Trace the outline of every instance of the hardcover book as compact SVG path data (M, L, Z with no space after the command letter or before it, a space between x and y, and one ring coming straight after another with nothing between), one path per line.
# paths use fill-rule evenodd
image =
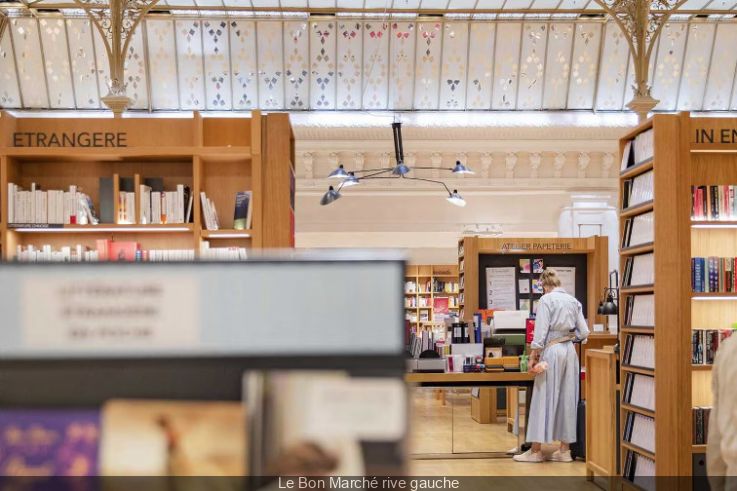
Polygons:
M234 216L234 229L239 230L249 229L251 225L252 205L251 207L252 195L252 191L243 191L236 194Z
M100 429L99 412L95 410L0 410L0 475L9 476L93 476L98 474L98 454Z

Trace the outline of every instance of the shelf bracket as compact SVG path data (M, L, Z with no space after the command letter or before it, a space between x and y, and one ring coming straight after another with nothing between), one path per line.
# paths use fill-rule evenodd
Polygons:
M134 32L144 16L160 0L74 0L75 4L84 9L87 15L101 35L105 46L109 65L110 79L107 95L101 98L102 102L118 117L131 105L131 100L126 93L127 84L125 80L125 59Z
M611 16L622 31L627 41L633 60L635 73L634 96L632 100L627 103L627 107L638 115L640 122L644 121L651 110L660 102L652 97L649 76L649 66L652 53L664 26L670 17L687 0L593 0L599 5Z

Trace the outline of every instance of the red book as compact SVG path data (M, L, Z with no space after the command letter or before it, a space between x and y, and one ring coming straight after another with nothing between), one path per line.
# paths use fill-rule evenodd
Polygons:
M139 243L130 241L123 242L111 241L109 251L109 261L127 261L134 262L136 259L136 253L139 248Z

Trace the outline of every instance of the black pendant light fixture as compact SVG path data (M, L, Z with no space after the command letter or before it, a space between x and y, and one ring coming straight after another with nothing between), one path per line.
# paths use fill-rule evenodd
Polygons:
M403 144L400 122L394 122L392 125L396 164L392 167L351 171L347 171L342 164L327 176L331 179L342 179L337 189L331 186L321 199L321 205L328 205L341 197L340 192L342 188L360 184L363 180L376 179L404 179L434 183L443 187L447 193L447 201L456 206L463 207L467 204L455 188L451 191L445 183L437 180L413 177L408 176L414 170L442 170L457 174L473 174L473 172L458 160L453 168L440 169L433 167L409 167L404 163Z

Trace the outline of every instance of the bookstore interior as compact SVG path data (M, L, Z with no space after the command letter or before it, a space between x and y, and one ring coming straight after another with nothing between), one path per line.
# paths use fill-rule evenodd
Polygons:
M0 394L0 476L250 476L258 486L296 489L357 488L463 489L451 476L568 476L587 486L657 489L653 477L684 477L693 489L706 489L708 479L737 471L732 440L720 436L736 426L729 398L717 397L716 373L729 367L737 315L737 89L737 7L732 0L529 0L0 0ZM356 476L391 476L372 483Z

